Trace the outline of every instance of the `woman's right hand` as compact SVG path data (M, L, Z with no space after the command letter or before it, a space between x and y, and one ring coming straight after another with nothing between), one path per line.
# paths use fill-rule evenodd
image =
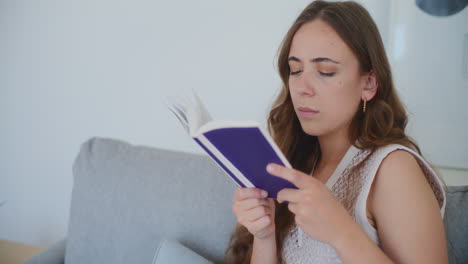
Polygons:
M258 239L267 239L275 235L275 203L273 199L267 198L267 193L261 189L255 188L243 188L239 187L234 194L234 200L232 209L237 218L238 223L246 227L253 236Z

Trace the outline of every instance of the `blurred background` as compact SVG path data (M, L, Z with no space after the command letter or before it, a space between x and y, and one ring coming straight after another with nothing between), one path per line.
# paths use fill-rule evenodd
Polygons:
M161 99L181 89L195 88L213 117L218 119L255 120L265 125L268 111L281 85L276 70L277 49L288 28L299 13L310 1L257 0L220 1L212 0L188 1L132 0L61 0L0 0L0 238L47 247L66 235L72 183L72 165L82 143L92 136L117 138L136 144L199 153L203 151L186 134L176 119L161 103ZM468 9L465 1L358 0L367 7L380 29L392 67L397 88L410 113L408 132L420 145L425 156L438 169L448 185L468 185L468 110L466 101L468 97Z

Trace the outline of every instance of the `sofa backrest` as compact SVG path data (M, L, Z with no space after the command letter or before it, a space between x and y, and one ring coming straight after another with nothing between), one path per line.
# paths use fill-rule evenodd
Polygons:
M450 264L457 264L468 263L468 186L450 186L447 191L447 202L444 219L445 229L447 237L447 245L449 253Z
M235 218L231 210L233 193L237 186L208 156L134 145L118 140L94 137L83 143L73 166L74 181L65 259L67 264L82 263L151 263L157 247L165 239L176 240L206 258L216 262L221 262L231 233L236 223ZM447 204L444 221L447 235L450 263L468 263L468 186L448 187L447 196Z
M66 264L83 263L126 263L151 263L156 249L163 239L174 239L208 259L218 263L222 260L230 234L236 223L232 210L232 197L237 185L207 156L141 146L134 146L122 141L95 137L83 143L73 166L74 180L65 260Z

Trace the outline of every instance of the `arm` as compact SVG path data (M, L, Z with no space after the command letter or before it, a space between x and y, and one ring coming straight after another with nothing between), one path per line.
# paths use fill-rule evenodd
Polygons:
M253 249L251 261L252 264L261 263L277 263L277 252L275 235L273 233L273 236L269 238L265 239L261 240L263 239L254 238L253 247Z
M448 263L445 235L440 209L434 194L415 158L409 152L397 150L391 153L383 160L375 179L368 198L368 211L375 220L379 237L383 252L375 246L375 250L361 234L361 236L354 234L349 237L358 239L345 239L338 251L344 263L364 263L363 259L378 255L380 251L397 263ZM362 252L359 257L355 252Z
M333 246L343 263L378 263L380 264L393 263L374 242L370 240L362 228L358 225L340 202L335 198L330 190L322 183L316 179L298 171L281 166L272 166L268 171L273 175L280 177L293 183L299 188L298 190L288 189L281 190L278 194L278 202L289 201L288 208L295 216L295 222L300 227L309 235L315 239L324 242Z
M376 222L378 233L381 240L383 250L393 259L399 263L448 263L448 258L443 220L440 214L440 209L435 196L421 169L412 154L405 151L394 151L384 160L377 175L374 193L369 205Z
M399 150L391 153L383 160L370 191L367 203L368 212L375 221L380 241L383 251L371 242L368 238L358 234L357 229L353 227L353 232L342 241L337 248L343 263L392 263L391 259L396 263L448 263L447 248L446 250L444 227L438 203L421 169L412 154Z
M356 227L348 229L351 231L348 234L344 235L342 239L334 245L339 256L343 263L376 263L389 264L394 263L374 242L369 239L367 235L361 227L355 222Z
M367 207L372 219L376 221L376 226L382 250L372 242L364 231L352 218L343 206L332 195L329 189L316 179L296 170L273 164L268 169L269 173L289 181L296 185L299 189L283 189L278 194L278 202L289 201L288 208L295 216L296 223L308 234L316 239L332 245L336 248L338 254L344 263L393 263L392 260L397 263L448 263L444 228L439 206L435 196L421 169L412 154L405 151L394 151L383 160L377 173L370 191L367 203Z

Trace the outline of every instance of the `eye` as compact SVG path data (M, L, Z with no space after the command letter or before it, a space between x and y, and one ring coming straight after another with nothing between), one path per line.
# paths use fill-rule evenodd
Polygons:
M319 70L319 74L323 76L330 77L334 76L335 72L326 73L324 72L320 72Z
M293 72L290 72L290 75L295 75L301 72L302 71L297 71Z

